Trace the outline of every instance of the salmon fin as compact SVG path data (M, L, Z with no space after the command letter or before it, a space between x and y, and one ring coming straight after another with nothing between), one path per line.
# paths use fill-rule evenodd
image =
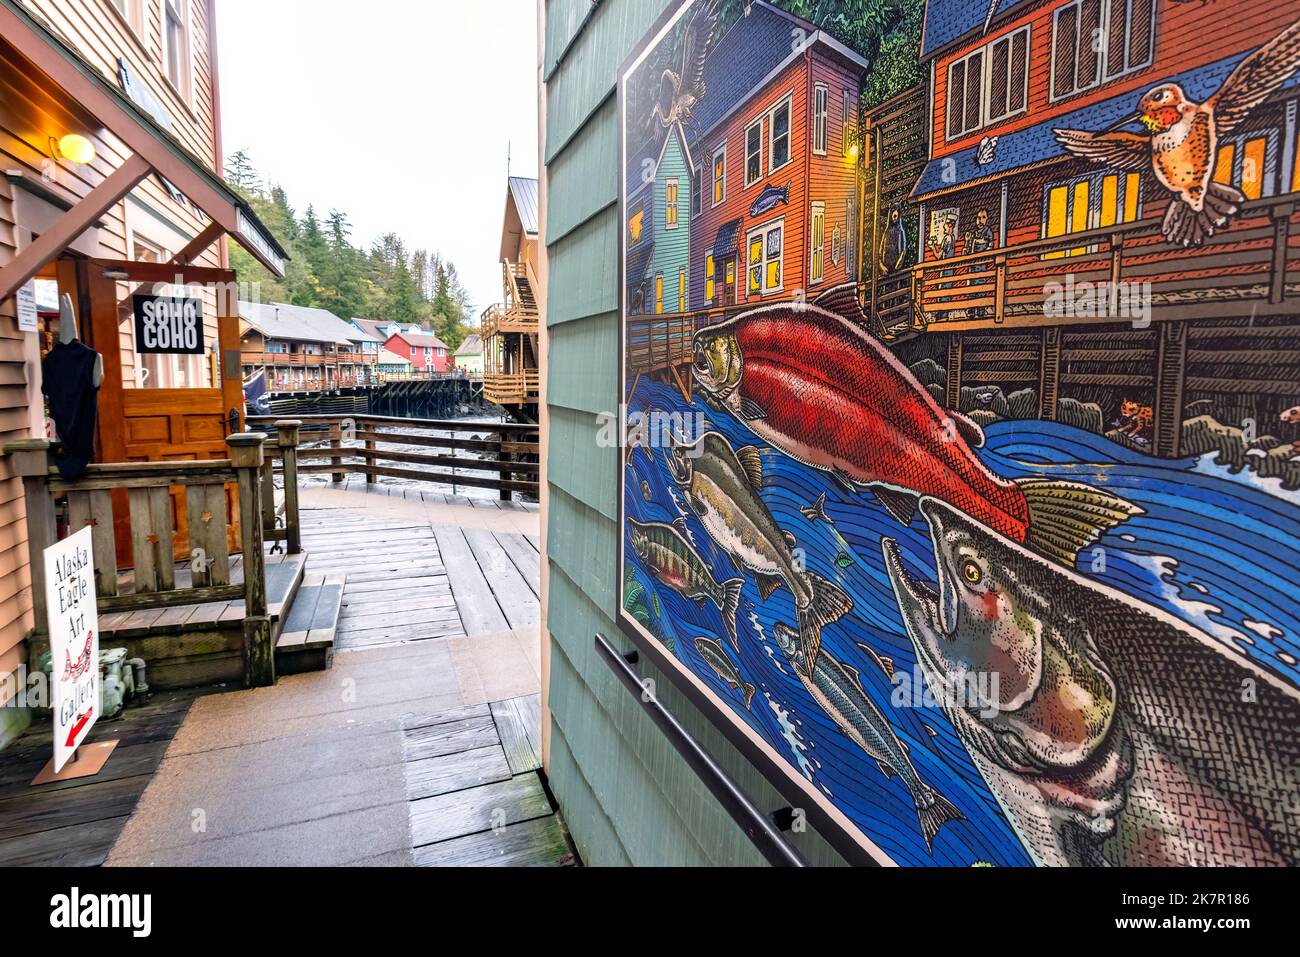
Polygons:
M862 681L861 675L857 669L850 665L844 662L841 662L841 667L850 675L860 688L865 694L865 688Z
M1027 548L1068 568L1074 568L1081 551L1096 542L1103 534L1143 512L1140 507L1108 491L1077 482L1025 478L1017 483L1027 502L1029 519L1025 542Z
M938 732L934 729L928 725L923 724L922 727L929 736L933 738L938 736Z
M798 628L807 670L811 674L815 665L821 642L821 632L824 627L840 619L853 608L853 601L839 586L810 572L808 576L812 594L811 600L807 608L801 608L797 610Z
M767 413L758 403L751 399L743 397L739 397L738 402L738 413L741 418L747 421L759 420L767 417Z
M825 507L827 499L827 495L824 491L814 505L806 507L800 509L801 513L811 522L822 521L829 525L834 524L825 511Z
M796 538L792 533L787 530L782 530L782 536L791 549L796 548L798 543Z
M736 619L739 613L739 608L744 582L744 578L736 578L723 583L724 597L721 608L724 624L734 649L739 651L738 635Z
M689 540L689 531L687 522L685 517L680 516L671 522L671 525L681 533L685 537Z
M949 821L964 820L964 815L949 801L941 795L927 787L926 796L930 799L930 803L924 807L916 805L921 829L928 851L933 852L933 842L943 824Z
M763 465L760 450L752 446L747 446L736 451L736 456L742 467L751 486L756 490L762 491L763 485Z
M760 597L763 601L767 601L773 593L783 585L783 581L780 577L774 576L757 576L756 581L759 591Z
M948 409L948 414L956 427L958 432L971 448L984 448L986 441L986 437L983 429L973 419L962 413Z
M880 669L892 682L895 672L895 666L892 658L881 656L876 653L872 648L858 641L857 645L861 649L871 658Z
M889 779L894 777L896 773L892 767L885 762L878 760L877 763L880 770L886 779Z
M907 526L912 522L917 510L917 499L915 495L881 487L873 490L876 497L887 513L902 525Z
M741 574L745 571L744 566L740 559L734 555L728 552L726 554L730 564L736 572Z
M751 710L751 705L756 689L754 684L744 682L742 690L745 706L747 710Z
M849 475L842 470L838 469L833 469L830 473L842 487L850 494L856 494L858 490L857 485Z

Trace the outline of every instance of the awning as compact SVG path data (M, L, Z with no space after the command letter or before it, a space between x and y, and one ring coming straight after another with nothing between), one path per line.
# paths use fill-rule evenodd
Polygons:
M1002 177L1009 173L1049 162L1072 158L1054 138L1054 129L1102 130L1135 110L1138 100L1148 86L1143 86L1070 113L1052 118L1029 128L999 136L992 162L981 165L977 161L978 146L955 154L930 161L924 169L910 197L916 201ZM1248 55L1248 51L1186 72L1165 81L1178 83L1194 101L1202 102L1215 92L1239 62ZM1300 76L1294 76L1284 85L1293 86L1300 82Z
M189 263L226 233L231 236L278 278L282 277L287 254L245 201L145 111L70 48L41 20L15 0L0 0L0 50L7 46L68 97L125 145L132 155L5 266L0 269L0 301L9 297L151 173L163 178L213 221L178 257L176 262Z
M742 225L742 220L738 218L720 225L711 251L716 259L723 259L737 253L739 236Z

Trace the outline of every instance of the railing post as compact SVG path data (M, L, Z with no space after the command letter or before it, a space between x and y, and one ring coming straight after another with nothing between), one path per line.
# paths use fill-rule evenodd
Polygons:
M6 444L4 450L11 460L14 473L22 478L26 517L30 572L35 629L30 649L30 661L35 662L44 649L41 645L48 640L49 630L45 600L44 551L57 541L57 528L53 502L49 489L49 441L44 439L25 439Z
M265 578L263 527L259 519L261 512L261 486L259 475L264 459L264 446L267 436L263 433L244 433L230 436L226 439L232 464L238 475L245 591L244 644L244 682L246 687L263 687L275 684L275 666Z
M1274 221L1274 237L1270 281L1269 304L1280 305L1285 301L1285 290L1287 274L1290 222L1291 217L1295 211L1295 206L1292 202L1271 208Z
M375 454L377 443L373 438L367 437L364 441L364 446L368 453L365 457L366 463L366 481L369 486L377 483L377 458ZM362 425L367 435L372 434L380 427L374 423Z
M301 536L299 512L298 467L298 447L302 422L298 420L280 420L275 423L277 434L277 444L280 448L284 481L286 544L287 553L293 555L301 552Z
M340 422L333 422L329 428L329 441L331 450L342 450L342 431ZM343 482L345 477L342 471L342 456L335 456L330 459L332 465L339 469L331 474L331 480L333 484L339 484Z
M500 440L500 446L498 451L499 461L504 462L510 461L510 454L506 453L504 449L506 444L510 439L510 433L503 431L498 433ZM504 485L499 491L499 500L507 502L512 501L512 493ZM500 481L504 483L512 480L512 473L505 469L499 471Z
M1005 253L998 255L995 259L996 278L995 283L995 304L994 321L999 324L1003 322L1005 317L1005 308L1007 261L1007 257Z

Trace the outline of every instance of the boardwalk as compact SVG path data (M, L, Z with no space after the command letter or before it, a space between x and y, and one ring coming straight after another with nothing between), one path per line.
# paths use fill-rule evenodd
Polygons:
M82 828L99 837L99 854L75 862L117 865L570 864L574 858L540 776L538 515L535 506L468 499L393 487L373 489L355 484L304 490L301 510L308 575L344 585L330 670L282 678L274 688L190 696L177 704L173 724L155 732L151 751L140 751L131 783L94 801L46 795L7 774L0 791L0 863L44 863L35 847L58 861L57 849ZM33 806L26 814L5 814L5 803ZM117 736L114 723L105 723L96 736ZM109 785L89 784L70 790L86 792Z

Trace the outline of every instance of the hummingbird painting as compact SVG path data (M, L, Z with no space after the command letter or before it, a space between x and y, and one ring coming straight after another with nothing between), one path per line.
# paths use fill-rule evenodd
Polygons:
M1239 64L1214 94L1203 103L1194 103L1177 83L1163 83L1147 91L1139 101L1137 111L1101 132L1055 129L1053 134L1069 153L1118 170L1152 170L1158 182L1173 195L1161 229L1167 242L1185 246L1199 246L1238 213L1245 196L1233 186L1212 181L1220 141L1238 129L1259 106L1300 68L1300 21L1295 22ZM1122 127L1138 120L1148 129L1145 135L1122 131Z

